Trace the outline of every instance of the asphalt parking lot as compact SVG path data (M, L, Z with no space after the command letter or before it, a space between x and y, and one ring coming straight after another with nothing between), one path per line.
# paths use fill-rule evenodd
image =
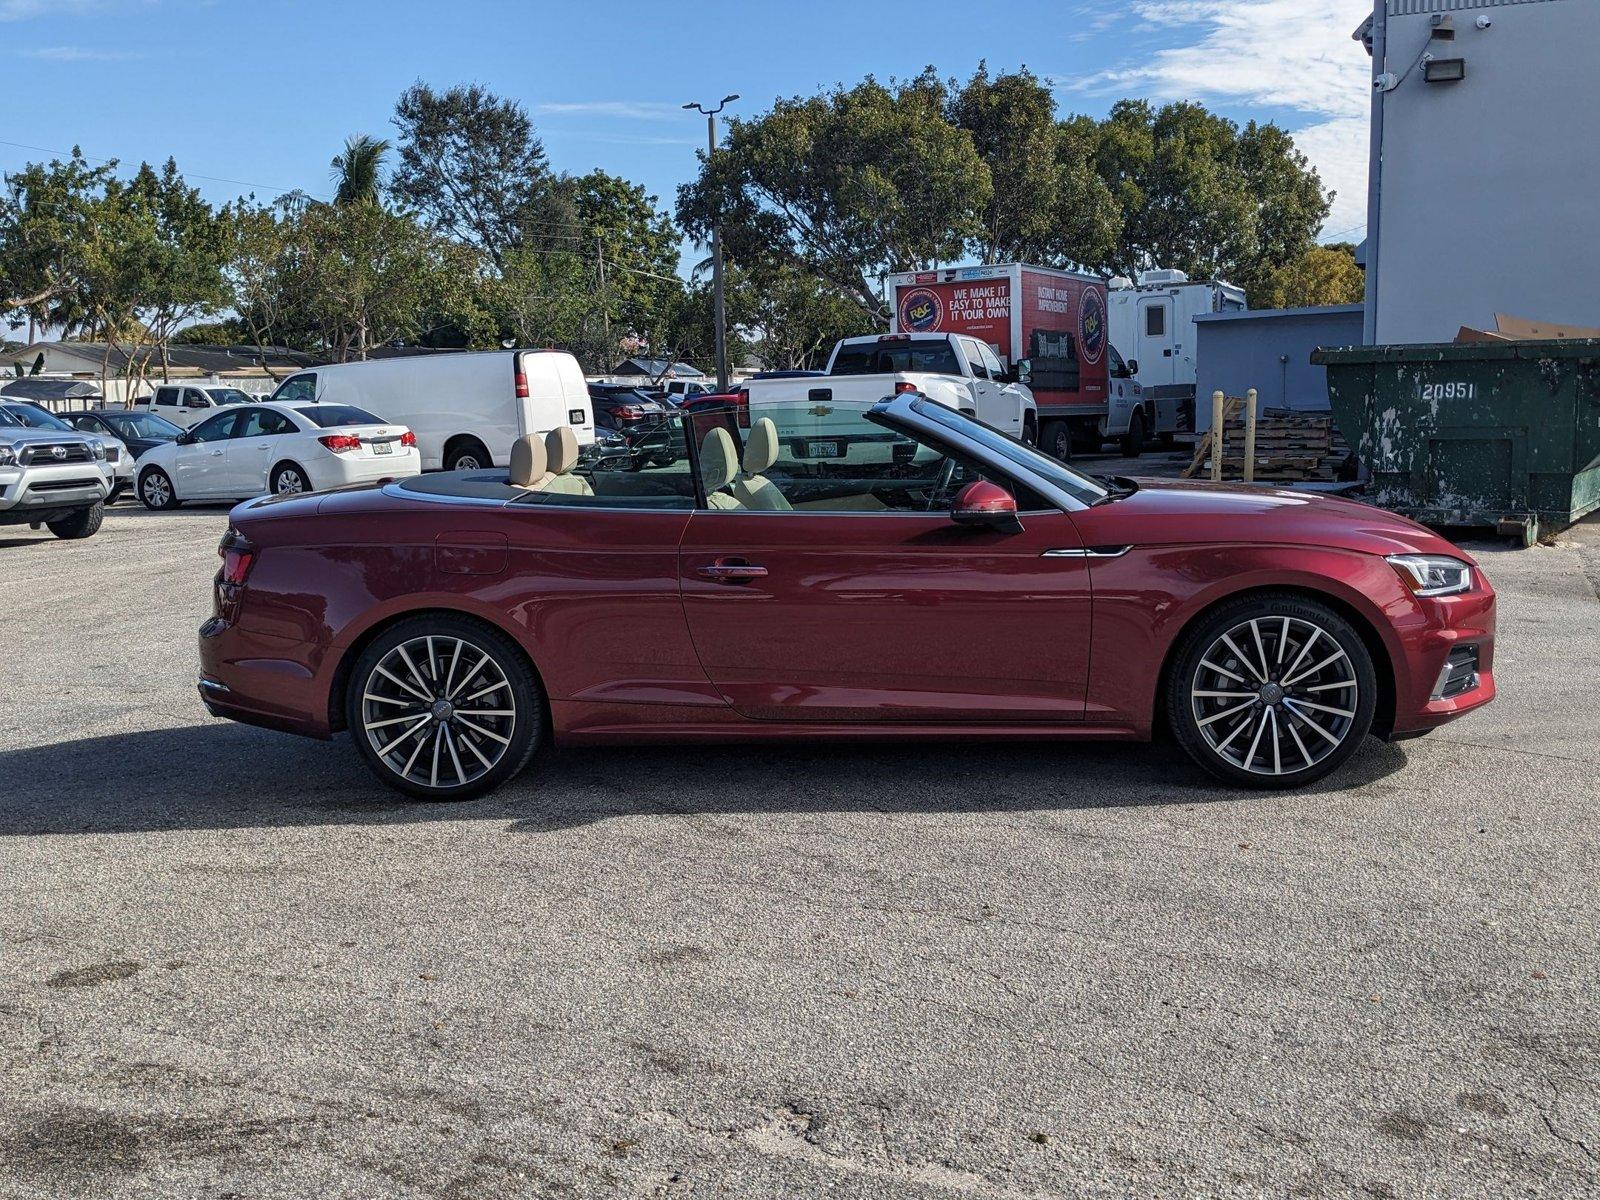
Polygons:
M1577 1196L1600 1187L1600 856L1600 523L1528 552L1474 545L1500 593L1499 702L1424 741L1367 749L1308 794L1238 794L1210 785L1170 751L1142 747L612 750L555 753L491 800L455 806L405 804L373 783L346 742L313 743L208 719L194 695L195 629L206 614L224 508L152 514L124 504L84 543L1 529L0 844L0 1196L542 1197Z

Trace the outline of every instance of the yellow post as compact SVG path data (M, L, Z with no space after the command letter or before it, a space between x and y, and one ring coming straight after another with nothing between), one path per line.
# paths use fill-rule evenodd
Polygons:
M1225 398L1223 390L1215 390L1212 399L1212 468L1211 477L1213 482L1219 482L1223 479L1222 464L1224 441L1224 410Z
M1253 387L1247 391L1245 417L1243 478L1246 483L1253 483L1255 474L1255 450L1257 413L1256 409L1258 392Z

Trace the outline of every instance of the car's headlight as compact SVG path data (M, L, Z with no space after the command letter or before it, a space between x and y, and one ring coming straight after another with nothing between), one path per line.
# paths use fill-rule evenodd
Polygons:
M1467 563L1449 556L1433 555L1393 555L1386 559L1397 571L1402 579L1415 595L1430 597L1446 596L1470 591L1473 585L1473 570Z
M18 461L17 453L9 446L0 446L0 466L4 466L15 465Z
M105 461L107 457L106 450L103 442L96 440L91 440L90 445L94 458L98 461Z

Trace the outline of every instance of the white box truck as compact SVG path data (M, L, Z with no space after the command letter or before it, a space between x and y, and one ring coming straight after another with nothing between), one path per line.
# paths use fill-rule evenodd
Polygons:
M407 425L416 435L423 469L475 469L508 464L513 441L525 434L543 434L560 425L572 425L581 446L594 442L594 419L586 380L576 359L569 353L551 350L515 350L425 354L329 365L301 371L280 383L272 400L334 402L355 405L390 423Z
M1109 324L1112 343L1138 367L1135 373L1147 401L1155 407L1155 429L1161 433L1195 431L1196 370L1194 317L1201 314L1246 310L1245 291L1218 279L1192 280L1181 270L1162 269L1142 272L1136 282L1118 278L1111 283Z

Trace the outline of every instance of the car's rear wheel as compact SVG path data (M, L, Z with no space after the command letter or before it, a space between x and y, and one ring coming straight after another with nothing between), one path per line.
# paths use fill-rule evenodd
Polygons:
M515 644L499 631L466 617L429 615L403 620L380 635L361 654L352 671L346 702L347 726L362 758L382 781L415 798L435 800L465 800L492 790L524 768L540 741L543 708L538 683Z
M159 468L152 467L147 469L140 475L139 486L139 497L146 507L153 510L163 510L177 507L181 502L176 496L171 480L167 474Z
M468 438L460 438L453 441L447 446L444 457L444 470L455 471L488 469L493 463L486 448L474 439Z
M313 490L306 472L297 464L291 462L278 465L270 475L270 490L274 495L298 495Z
M1264 594L1221 605L1186 634L1175 660L1168 687L1168 718L1179 743L1200 766L1228 782L1258 788L1291 788L1307 784L1333 771L1355 751L1370 729L1376 702L1376 677L1371 656L1358 632L1341 615L1319 602L1291 594Z
M1040 436L1039 449L1060 461L1069 461L1072 456L1073 442L1071 430L1067 422L1062 420L1049 420L1044 422Z

